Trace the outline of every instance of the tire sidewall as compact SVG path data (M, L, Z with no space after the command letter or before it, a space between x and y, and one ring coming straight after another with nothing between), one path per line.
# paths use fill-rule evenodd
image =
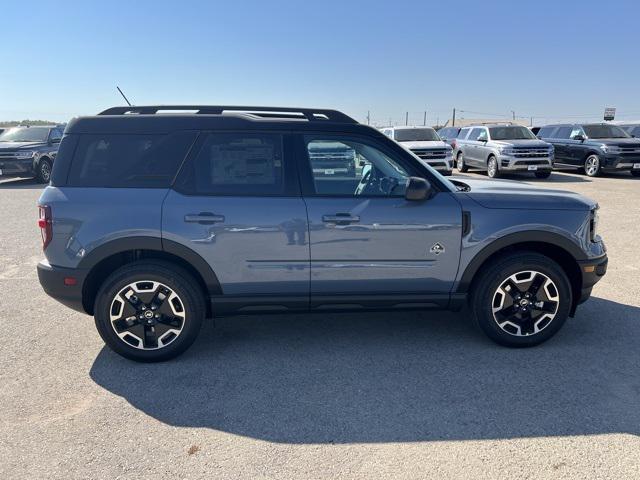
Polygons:
M487 161L487 175L491 178L497 178L499 175L499 171L497 159L495 157L491 156ZM492 161L493 162L495 163L495 167L493 175L489 172L491 172L490 166Z
M546 341L558 332L568 317L572 303L572 292L568 278L560 266L547 257L536 254L522 254L524 255L506 257L488 270L479 283L477 289L473 294L473 299L472 303L477 324L488 337L501 345L513 347L525 347L534 346ZM561 300L555 317L548 326L536 334L521 337L509 334L500 328L494 318L491 306L495 292L501 283L513 274L525 270L535 270L548 276L556 285Z
M464 162L464 154L461 152L459 152L456 159L456 166L457 170L461 173L463 173L467 171L467 167Z
M52 163L47 158L43 158L38 162L36 176L40 183L49 183L51 179ZM48 175L48 179L44 179L44 174L42 169L44 165L48 166L49 171Z
M204 316L203 300L194 286L193 280L181 274L156 265L148 264L146 273L144 264L133 265L119 269L105 280L97 295L94 310L94 316L96 327L102 338L109 347L117 353L129 359L145 362L164 361L172 358L183 352L193 343L199 332ZM144 280L161 282L171 289L180 297L185 309L185 317L183 329L178 337L167 346L157 350L143 350L130 346L117 335L112 326L109 313L113 299L125 286L131 283Z
M583 169L584 169L585 174L590 177L593 177L598 176L601 170L601 164L599 156L595 154L589 154L585 160ZM590 174L587 167L587 162L592 158L596 158L598 167L594 173Z

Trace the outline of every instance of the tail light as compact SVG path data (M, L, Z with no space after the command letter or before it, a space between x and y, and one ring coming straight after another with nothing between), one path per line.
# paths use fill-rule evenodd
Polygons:
M39 205L38 207L39 211L38 226L40 228L43 245L43 250L46 249L52 239L52 219L51 210L50 206L46 205Z

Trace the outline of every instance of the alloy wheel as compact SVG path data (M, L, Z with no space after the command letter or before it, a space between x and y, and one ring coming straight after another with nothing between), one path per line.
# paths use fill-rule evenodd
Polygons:
M157 281L141 280L129 284L119 290L112 301L110 308L110 319L111 325L117 336L124 342L132 347L143 350L155 350L165 347L174 341L182 333L185 323L186 316L184 302L172 289Z
M554 282L546 275L540 272L528 270L519 272L511 275L500 284L494 293L492 301L492 311L494 320L503 331L513 336L527 336L536 334L550 325L556 316L560 304L559 291Z
M51 175L51 168L48 162L43 160L40 164L40 176L43 182L47 183L50 181Z
M596 155L591 155L586 159L585 164L585 171L588 176L593 176L597 175L600 166L599 163L599 159Z
M488 176L492 178L496 176L498 167L495 158L491 157L488 162L487 171Z

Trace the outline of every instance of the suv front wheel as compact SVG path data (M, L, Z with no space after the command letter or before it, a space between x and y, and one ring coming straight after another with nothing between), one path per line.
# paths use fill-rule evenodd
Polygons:
M95 304L95 324L102 338L111 349L122 356L136 361L151 362L168 360L184 352L194 341L200 329L206 310L204 297L196 282L189 273L170 263L149 260L136 262L122 267L114 272L105 280L98 293Z
M462 151L461 151L457 153L456 162L456 166L458 170L460 173L464 173L468 171L468 168L464 161L464 156Z
M558 332L568 317L572 300L571 288L567 276L559 265L548 257L535 253L522 252L503 257L484 270L478 279L474 281L475 287L472 293L471 303L476 323L487 336L498 344L511 347L528 347L537 345L547 340Z
M36 170L36 177L39 183L48 184L51 179L52 163L46 158L42 158L38 164Z
M584 165L584 171L586 175L590 177L594 177L599 175L601 171L601 166L599 156L594 154L590 154L585 160Z
M498 162L495 156L491 156L488 158L487 165L487 175L491 178L497 178L500 176L499 165L498 167Z

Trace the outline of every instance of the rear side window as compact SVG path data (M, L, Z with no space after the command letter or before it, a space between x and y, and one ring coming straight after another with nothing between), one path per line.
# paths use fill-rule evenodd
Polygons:
M189 194L202 195L235 195L239 196L262 195L284 195L285 187L282 136L277 134L229 133L210 133L196 156L184 170L178 183L179 189Z
M195 132L186 131L169 134L100 134L80 135L72 164L68 182L70 186L87 187L138 188L165 188L169 187L196 136Z
M571 125L567 127L560 127L556 132L554 138L567 139L569 138L572 130L572 129Z

